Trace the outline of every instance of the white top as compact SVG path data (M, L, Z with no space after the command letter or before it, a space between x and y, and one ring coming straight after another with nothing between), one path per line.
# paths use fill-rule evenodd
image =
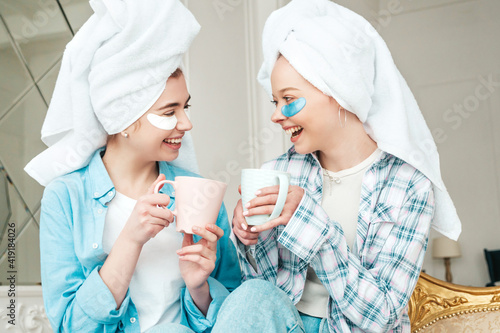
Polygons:
M182 240L182 234L176 232L174 227L170 226L159 233L144 245L141 253L129 287L130 296L137 309L141 331L143 332L155 325L166 323L180 323L181 318L180 297L181 290L185 285L180 273L178 256L175 251L181 248ZM103 235L103 250L108 254L128 219L137 201L117 192L115 196L108 206Z
M365 173L380 156L382 152L380 149L376 149L369 157L359 164L351 168L335 172L323 169L324 176L323 183L322 207L326 212L331 220L337 221L342 227L348 245L352 250L356 237L362 183ZM311 267L308 270L302 298L296 305L297 309L301 312L311 316L323 318L327 318L328 301L329 295L327 289L321 282Z

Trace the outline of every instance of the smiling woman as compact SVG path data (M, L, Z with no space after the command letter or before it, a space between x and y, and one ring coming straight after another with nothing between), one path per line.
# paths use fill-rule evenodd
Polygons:
M270 119L291 135L292 147L284 154L264 164L261 168L290 173L291 179L287 198L280 216L262 225L248 226L244 217L271 213L277 204L277 186L257 190L256 197L243 207L240 201L234 210L233 231L237 237L239 258L246 279L263 279L272 283L291 299L307 333L330 332L363 332L368 331L397 332L410 330L407 305L420 273L431 226L451 238L457 238L461 230L461 224L440 175L439 159L433 139L412 93L396 67L385 43L369 22L357 14L328 0L292 0L289 4L271 14L266 23L263 35L264 62L258 76L260 83L272 98L276 108ZM422 149L421 142L430 142L427 149Z
M194 154L191 147L181 152L182 140L192 128L187 112L190 97L181 68L182 57L201 27L192 15L178 0L162 1L158 0L107 2L98 0L90 2L95 12L67 47L63 58L58 80L42 131L42 137L50 147L33 159L25 168L28 173L46 187L41 203L40 244L42 287L47 314L54 331L72 332L77 331L95 332L123 330L141 332L151 329L206 331L213 327L221 304L231 291L240 284L240 273L234 247L229 240L230 230L224 205L217 207L215 219L206 221L206 228L192 229L195 235L178 233L170 226L174 221L175 195L166 188L154 193L156 184L180 176L201 177L191 171L196 166L187 164L188 170L174 166L172 161L184 159L186 153ZM67 159L72 152L75 158Z

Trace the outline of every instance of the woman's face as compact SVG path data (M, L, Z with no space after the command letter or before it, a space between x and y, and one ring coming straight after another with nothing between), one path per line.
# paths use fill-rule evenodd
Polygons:
M339 105L333 98L324 94L301 76L282 55L277 61L271 75L271 81L273 96L273 102L277 106L271 118L272 121L280 125L291 136L291 140L295 146L295 150L300 154L305 154L317 151L323 151L331 146L332 142L335 142L337 129L340 127L338 119L338 113ZM296 114L290 117L284 116L281 111L283 106L291 103L300 98L305 98L306 104L304 108Z
M188 113L190 96L188 92L184 76L181 74L176 77L170 77L167 81L165 89L159 98L154 104L138 121L137 125L132 125L130 130L125 131L130 134L129 142L146 160L155 161L171 161L177 158L182 144L182 139L186 132L192 129L192 124L189 118ZM176 125L173 116L177 119ZM135 130L133 126L137 126Z

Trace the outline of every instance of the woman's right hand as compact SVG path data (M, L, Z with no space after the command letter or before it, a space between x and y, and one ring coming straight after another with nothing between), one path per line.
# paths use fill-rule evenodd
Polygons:
M259 232L251 232L245 219L243 215L243 211L242 200L240 199L237 204L234 210L232 223L233 231L236 236L240 241L242 243L247 246L253 245L257 244L258 240ZM241 185L238 190L241 195Z
M174 214L168 209L159 207L167 207L170 202L170 197L167 195L159 193L154 193L155 186L161 181L166 179L164 175L160 174L154 183L149 188L146 194L139 198L123 230L124 236L131 241L141 246L154 237L162 230L170 225L174 220Z

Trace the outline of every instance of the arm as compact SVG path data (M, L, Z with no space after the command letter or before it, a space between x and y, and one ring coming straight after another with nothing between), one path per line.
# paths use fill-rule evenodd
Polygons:
M125 315L131 298L126 294L122 302L122 306L118 309L113 296L99 275L100 266L95 267L92 271L86 271L76 255L71 218L56 194L46 189L42 203L40 228L41 270L44 303L47 315L55 332L78 332L84 330L88 332L116 331L119 323Z
M427 181L426 185L408 198L392 222L382 205L377 218L371 221L364 247L360 251L361 259L349 251L340 224L330 220L320 205L306 193L297 210L279 238L279 242L304 262L311 265L334 301L330 305L338 308L356 326L367 332L388 331L398 324L400 316L407 304L418 278L424 255L434 209L434 198L430 182ZM299 273L294 271L303 265L290 264L291 277Z
M101 331L110 329L114 331L127 310L130 300L128 293L128 286L143 244L168 224L168 217L172 218L170 211L157 208L156 205L168 205L169 196L154 194L140 199L127 223L103 265L95 267L89 272L85 264L80 261L75 252L75 246L81 246L81 229L74 230L73 209L77 210L80 207L71 207L71 201L65 184L57 183L46 189L42 203L40 235L43 286L45 305L50 320L55 330L74 332L80 329ZM131 233L135 238L130 237ZM154 188L153 183L151 193Z
M242 274L244 280L257 278L266 280L275 283L278 269L277 229L273 228L259 233L250 231L243 214L242 200L240 198L234 210L232 223L233 227L233 231L232 238L237 250L238 259L242 268ZM241 185L239 190L241 195ZM256 256L260 259L255 260Z
M204 332L210 329L215 323L219 311L222 304L229 293L240 285L241 281L241 275L237 257L236 251L229 237L231 233L224 204L223 204L220 209L218 218L216 224L222 230L224 234L217 242L217 257L214 268L206 282L210 298L205 311L201 311L197 305L196 298L192 291L187 288L183 289L181 296L182 316L181 323L188 326L196 332ZM196 242L200 241L200 236L193 236Z

